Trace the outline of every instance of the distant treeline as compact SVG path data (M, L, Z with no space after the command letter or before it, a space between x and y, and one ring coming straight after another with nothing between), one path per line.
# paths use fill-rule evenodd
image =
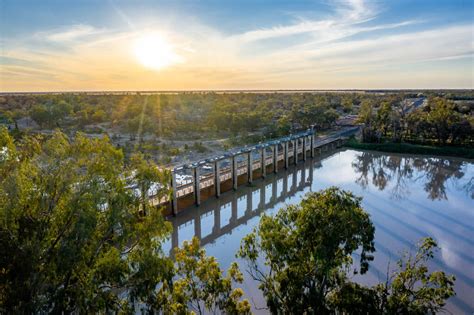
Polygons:
M340 116L358 113L361 105L372 107L373 113L368 116L372 123L379 107L384 115L383 119L387 120L386 104L390 104L393 108L401 106L404 99L417 97L421 95L429 97L442 96L448 99L459 100L469 105L469 99L474 100L474 92L466 90L458 91L426 91L421 94L412 91L376 93L345 92L309 93L305 92L245 93L185 93L144 95L146 94L80 94L76 93L54 94L4 95L0 97L0 121L16 125L21 118L29 117L42 129L60 128L66 131L82 130L91 133L111 130L132 135L143 134L176 138L201 135L249 135L256 134L268 137L283 135L313 126L317 130L323 130L331 127ZM386 137L391 126L385 122L378 125ZM467 110L467 114L472 113L472 105ZM105 128L95 128L99 124Z
M406 102L396 102L384 101L378 104L369 101L362 104L359 113L359 122L364 123L363 132L363 142L404 142L435 145L463 145L472 146L474 143L474 101L456 101L443 97L430 97L421 105L409 108Z
M135 134L139 131L160 136L171 136L184 133L229 132L234 133L264 131L269 134L283 134L295 129L307 128L314 124L318 128L326 128L332 124L342 112L351 112L353 104L360 103L359 96L351 95L345 96L320 94L298 93L287 94L277 93L187 94L139 95L76 95L72 94L54 95L14 95L0 97L0 115L5 120L12 122L29 115L41 128L70 127L81 128L88 125L107 122L112 127L116 127L121 131Z

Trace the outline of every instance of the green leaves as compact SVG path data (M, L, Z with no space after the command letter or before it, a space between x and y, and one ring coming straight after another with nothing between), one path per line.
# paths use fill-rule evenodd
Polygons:
M239 301L243 294L242 289L232 289L232 282L242 283L243 277L236 263L232 264L228 271L228 275L224 278L217 262L214 257L207 257L204 250L199 246L199 242L197 238L193 238L192 242L184 242L182 249L177 249L175 253L175 257L177 265L177 274L178 278L174 284L179 288L180 300L193 305L200 314L202 313L201 304L203 304L207 310L214 310L217 308L228 313L249 313L250 309L250 305L247 300Z
M233 286L244 279L236 263L232 263L225 276L214 257L207 257L197 239L184 243L182 248L176 250L175 261L164 255L161 246L171 231L170 223L165 222L160 209L150 205L150 196L160 198L168 194L169 173L160 169L141 155L133 156L129 164L125 163L122 152L114 148L107 139L91 139L79 134L72 140L58 131L48 138L27 137L15 142L5 129L0 129L0 250L8 255L0 255L0 313L104 313L113 312L134 313L138 305L144 312L186 313L222 312L236 314L250 313L250 305L241 289ZM441 310L447 298L454 295L454 278L441 271L429 272L427 262L435 255L436 243L433 239L425 239L415 256L406 255L387 283L368 288L349 282L347 274L352 267L357 272L366 273L374 251L374 227L368 215L361 207L361 199L346 191L333 187L323 191L308 194L301 204L284 208L273 217L264 215L257 228L243 239L238 255L247 261L251 276L259 282L270 311L274 313L325 313L339 311L364 314L403 313L424 314ZM357 265L351 257L356 251L361 254Z
M187 241L183 242L182 248L175 248L175 278L171 285L165 285L160 289L157 300L162 303L164 312L181 313L192 311L201 314L211 312L215 314L218 310L227 314L250 314L250 303L245 299L241 299L244 293L241 288L233 288L233 283L242 283L243 277L236 263L233 263L228 270L226 276L224 276L215 258L206 256L205 250L200 247L198 238L194 238L189 242Z
M0 244L3 252L11 254L0 259L1 312L36 312L40 311L77 312L99 311L106 307L119 310L122 300L133 299L145 300L153 294L157 283L171 277L164 261L168 261L161 250L161 242L170 232L170 225L165 223L160 210L147 205L148 214L145 218L139 213L140 202L127 186L134 166L125 164L122 152L114 148L107 139L91 139L79 134L71 141L63 134L57 131L46 141L28 136L15 144L6 131L0 130L0 147L7 148L9 153L5 163L0 163L0 174L7 174L0 179ZM138 178L150 185L153 180L158 182L166 176L152 164L145 164L154 177ZM119 295L119 288L130 290L130 295ZM149 267L146 273L139 273L145 265ZM151 281L149 286L142 286L144 281ZM140 173L148 173L143 168ZM168 263L169 270L172 263Z
M0 313L102 313L113 312L134 313L138 305L146 312L187 313L192 305L203 311L219 309L228 313L249 313L250 305L247 300L242 300L243 291L232 287L233 283L242 282L243 278L235 263L224 277L215 258L206 256L197 239L176 251L176 263L162 252L162 243L170 234L172 225L164 220L161 210L151 204L151 197L159 200L168 194L169 172L162 170L139 154L132 156L130 163L126 165L122 152L114 148L107 139L90 139L79 133L72 141L64 133L56 132L48 139L24 138L21 143L15 143L6 130L0 129L0 147L3 153L0 163L0 174L7 174L0 178L0 247L2 253L9 253L0 257Z
M243 239L238 255L248 261L252 276L261 283L261 288L267 300L267 304L272 312L277 313L280 309L287 313L322 312L328 311L326 297L345 277L345 270L351 266L352 262L351 254L361 248L360 272L367 271L368 263L372 258L369 254L375 250L373 242L374 228L367 213L360 207L360 199L345 191L333 187L324 191L308 194L298 206L289 206L281 210L273 217L263 216L258 227L254 232ZM266 266L262 271L258 259L263 259Z
M333 313L338 312L353 314L420 314L435 313L442 310L446 299L454 295L454 276L448 276L442 271L429 272L427 261L433 258L437 244L432 238L423 239L415 256L407 254L398 263L398 269L391 275L387 275L388 281L372 287L366 287L350 281L347 273L352 267L354 272L364 273L368 270L374 248L374 227L368 215L360 206L361 199L349 192L333 187L322 191L308 194L298 206L288 206L282 209L273 217L264 215L256 229L242 240L238 255L246 260L252 277L259 282L269 309L273 314ZM359 269L355 268L351 254L360 251Z
M418 248L418 251L414 256L406 252L403 258L397 262L398 268L391 276L387 283L378 285L374 289L374 294L378 295L380 303L378 306L380 310L386 313L423 314L436 313L442 310L446 300L455 294L454 287L455 277L446 275L443 271L436 271L429 273L426 262L434 257L434 253L437 248L437 244L433 238L424 238Z

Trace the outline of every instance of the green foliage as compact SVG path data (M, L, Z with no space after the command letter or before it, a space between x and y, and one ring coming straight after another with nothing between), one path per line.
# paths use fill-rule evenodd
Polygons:
M367 272L369 261L373 259L370 253L374 251L374 228L367 213L360 207L360 199L347 192L334 187L324 191L308 194L299 206L289 206L281 210L273 217L263 216L257 229L243 239L239 255L247 260L252 277L258 281L271 313L291 313L295 314L328 312L330 307L326 298L337 285L346 281L346 270L353 265L351 254L361 247L360 268L353 271ZM265 266L269 271L265 273L261 268L258 260L260 253L264 255Z
M73 108L70 104L63 100L61 100L57 103L51 102L44 104L40 104L34 107L30 110L30 114L33 120L35 120L40 126L44 127L48 127L55 126L65 118L72 113Z
M238 135L256 133L267 135L284 135L299 129L306 129L313 125L322 129L330 127L338 116L338 111L342 111L338 94L264 93L179 93L167 95L141 95L137 94L121 95L103 95L73 94L55 95L8 96L0 100L0 110L12 110L16 108L22 108L31 115L35 121L43 127L48 128L65 125L79 128L96 123L107 123L116 130L136 135L149 134L168 137L177 135L186 136L205 133L213 135L231 133ZM356 102L357 95L346 95L346 99Z
M363 134L363 138L364 142L379 142L391 135L391 142L398 142L403 141L428 143L440 145L453 144L468 144L472 145L474 141L474 127L472 116L465 110L462 112L453 102L441 97L429 98L428 106L420 107L410 112L403 105L395 106L389 101L383 101L375 114L371 104L363 102L359 113L359 122L364 123Z
M48 140L31 137L24 138L22 142L15 144L3 129L0 135L0 147L7 148L0 165L0 246L3 254L0 263L0 310L6 313L65 312L94 312L122 309L128 300L146 301L153 292L156 283L170 277L172 264L162 253L160 241L170 232L170 225L164 222L160 209L149 209L147 217L141 214L140 201L127 187L136 183L158 178L143 176L143 169L134 175L131 168L124 165L123 154L112 146L106 138L90 140L79 133L72 142L64 134L57 132ZM124 297L120 294L124 288L130 293Z
M386 282L369 288L353 283L345 283L338 291L333 293L330 298L332 304L335 309L352 314L434 314L443 311L446 299L455 295L454 286L455 276L448 276L442 271L428 272L427 262L434 257L434 251L437 247L437 243L431 238L424 238L418 248L418 252L414 256L410 253L405 253L402 259L397 262L397 269L388 278Z
M160 302L165 305L165 312L174 313L188 313L192 311L200 314L211 313L215 314L218 310L227 314L250 314L250 304L247 299L241 300L243 293L242 289L238 288L233 289L232 282L240 283L243 281L243 277L236 263L233 263L227 272L227 276L223 276L222 271L214 257L206 257L205 250L200 247L198 238L194 237L192 241L183 243L182 248L177 248L175 252L176 268L175 273L176 279L171 287L167 286L163 286L158 294Z
M394 273L386 284L377 285L375 289L381 302L379 309L383 310L387 313L408 314L433 314L439 312L445 304L445 300L454 295L454 285L455 277L446 275L443 271L435 271L429 274L426 262L434 257L434 251L437 247L437 243L431 238L425 238L420 245L417 253L413 256L407 253L397 263L399 270Z
M341 102L341 106L342 106L344 112L347 113L351 113L353 109L353 100L351 98L345 97L344 97Z
M60 132L56 132L48 139L27 136L17 143L3 127L0 131L0 248L2 253L9 253L0 257L0 313L107 313L112 312L135 313L137 307L150 312L160 312L176 308L176 312L187 312L192 303L204 306L209 309L216 307L229 313L249 313L250 305L246 300L240 301L243 291L232 288L232 282L242 282L242 277L235 264L224 278L214 258L206 256L196 240L176 252L176 263L162 252L161 244L170 235L171 225L164 220L161 209L150 205L150 197L159 199L168 193L169 173L162 170L139 154L132 155L129 164L125 164L122 152L111 145L108 139L90 139L79 133L72 141ZM195 287L202 291L196 295Z
M429 314L441 311L447 299L454 295L454 278L441 271L428 272L427 262L434 257L434 249L438 246L431 237L424 240L415 256L406 253L398 262L398 269L387 275L387 282L371 287L366 287L351 281L348 276L349 271L365 273L369 267L368 263L374 258L370 254L375 250L373 241L374 229L368 215L360 206L361 199L348 192L333 187L323 191L308 194L298 206L288 206L282 209L273 217L263 216L258 227L243 239L238 255L247 261L251 276L259 283L269 309L273 314L329 314L339 313L352 314ZM357 269L352 259L352 254L360 250L360 267Z

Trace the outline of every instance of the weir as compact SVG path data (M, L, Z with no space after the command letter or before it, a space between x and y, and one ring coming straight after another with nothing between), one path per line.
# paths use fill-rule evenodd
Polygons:
M168 214L176 215L180 210L188 207L193 204L197 206L201 205L202 195L219 198L224 188L235 190L247 184L252 184L258 177L265 178L268 172L278 173L281 168L288 169L290 163L297 165L299 161L306 161L308 154L313 157L331 149L342 146L348 135L356 132L359 127L353 127L321 139L316 139L314 131L310 130L252 146L235 149L222 155L175 167L171 172L171 200L161 200L161 203L170 203ZM180 200L182 205L178 206Z
M287 170L283 169L272 177L258 182L251 186L245 185L234 193L223 195L205 206L197 208L193 211L184 211L178 216L170 218L170 221L173 225L173 232L171 238L171 249L170 254L173 255L173 248L177 247L182 240L180 240L179 231L184 228L192 226L193 231L193 235L200 239L201 245L205 245L213 242L221 236L229 233L236 227L246 223L254 217L259 215L266 209L286 200L288 197L293 196L307 187L310 187L313 177L314 162L309 160L306 162L300 162L297 166ZM212 229L205 231L201 229L203 219L207 222L209 217L213 219ZM245 205L244 209L238 210L238 203Z

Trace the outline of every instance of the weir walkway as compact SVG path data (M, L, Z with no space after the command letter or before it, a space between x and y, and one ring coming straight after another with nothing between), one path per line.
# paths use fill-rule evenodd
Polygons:
M192 211L182 211L178 216L168 218L173 225L171 240L170 256L174 253L173 248L178 247L179 243L191 236L198 237L202 246L213 242L223 235L231 233L237 227L260 215L264 210L282 202L311 186L313 179L313 168L321 163L308 160L305 162L301 162L287 170L283 169L276 174L263 180L255 181L253 185L243 185L234 193L228 193L209 201ZM324 157L332 153L324 151L320 157Z
M219 198L222 192L230 189L237 190L242 184L251 184L256 178L265 178L268 172L278 173L281 168L287 169L292 164L296 165L300 161L305 161L309 157L313 157L327 151L341 146L349 135L355 134L360 127L351 127L322 138L316 138L314 131L310 130L256 145L235 149L222 155L202 160L197 162L176 167L171 172L171 185L172 191L171 200L162 200L158 203L169 203L167 214L177 215L178 211L194 204L200 206L203 197L208 198L212 196Z

